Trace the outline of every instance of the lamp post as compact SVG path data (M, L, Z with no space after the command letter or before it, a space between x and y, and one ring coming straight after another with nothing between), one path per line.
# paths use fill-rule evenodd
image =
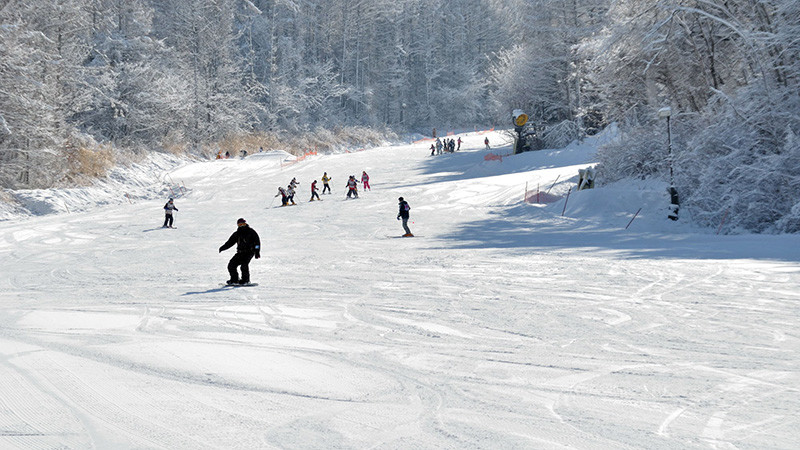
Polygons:
M670 120L672 111L670 107L663 107L658 112L659 117L666 118L667 123L668 157L667 155L670 175L670 184L668 191L670 197L671 205L670 203L668 218L672 220L678 220L679 198L674 182L671 137L671 125Z

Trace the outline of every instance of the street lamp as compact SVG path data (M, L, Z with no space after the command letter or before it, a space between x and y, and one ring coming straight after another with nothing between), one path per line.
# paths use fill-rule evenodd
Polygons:
M670 187L667 189L670 196L671 205L670 203L668 218L672 220L678 220L679 200L678 194L674 184L674 180L672 154L671 133L671 125L670 120L672 113L671 107L664 107L658 110L658 116L661 118L666 118L667 123L668 151L668 161L670 176Z

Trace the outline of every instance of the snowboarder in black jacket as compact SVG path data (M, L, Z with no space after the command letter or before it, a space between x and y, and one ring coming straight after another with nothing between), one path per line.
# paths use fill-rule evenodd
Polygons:
M410 208L408 204L403 197L399 197L399 211L397 217L398 221L402 219L402 225L406 233L402 237L414 237L410 230L407 224L409 219L409 214Z
M253 257L260 259L260 238L256 231L249 227L244 218L240 218L237 222L237 229L230 237L219 249L220 253L236 244L237 246L237 252L230 260L227 267L230 274L230 278L226 284L246 284L250 283L249 263ZM237 270L237 266L241 266L241 279L239 276Z

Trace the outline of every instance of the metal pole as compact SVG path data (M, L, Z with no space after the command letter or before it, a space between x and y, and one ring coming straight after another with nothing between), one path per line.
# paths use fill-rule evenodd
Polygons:
M568 199L570 195L571 191L571 186L568 191L567 195L565 199L565 203L562 212L562 216L564 215L567 205Z
M638 215L642 208L640 207L629 222L626 226L625 229L627 230L631 224Z
M671 134L671 125L670 116L667 116L667 120L668 144L668 159L670 175L670 186L674 188L674 184L673 165L672 157Z

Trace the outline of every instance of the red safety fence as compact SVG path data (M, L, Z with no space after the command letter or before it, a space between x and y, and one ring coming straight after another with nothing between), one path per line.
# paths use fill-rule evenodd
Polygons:
M304 152L301 156L299 156L292 160L284 161L281 162L281 168L293 165L300 162L304 160L309 156L313 156L318 154L316 150L309 150Z
M526 192L525 197L525 201L528 203L543 204L547 204L557 202L564 197L560 196L537 190L533 191Z
M489 153L484 156L484 160L487 161L497 160L501 162L502 162L502 160L503 156L497 154L491 153Z

